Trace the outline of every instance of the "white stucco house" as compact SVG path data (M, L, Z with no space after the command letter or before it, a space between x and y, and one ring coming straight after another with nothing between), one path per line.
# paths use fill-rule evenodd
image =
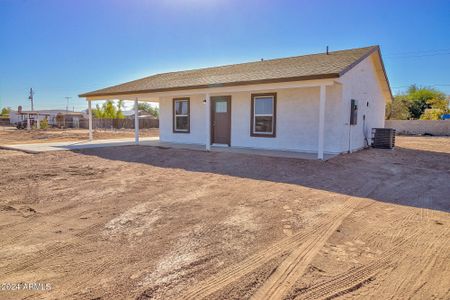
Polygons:
M90 108L91 102L97 100L118 99L135 101L136 108L138 101L158 102L160 106L160 140L166 142L204 145L206 151L216 144L232 147L317 153L317 158L322 159L326 153L334 154L358 150L368 145L372 128L384 127L385 104L393 99L378 45L369 47L230 65L159 74L80 95L86 98ZM136 133L136 143L140 142Z
M81 119L83 119L83 114L80 112L75 112L64 110L39 110L27 111L23 110L20 105L16 111L11 109L9 116L10 120L10 124L15 125L20 122L27 121L28 118L33 122L38 120L41 121L47 119L49 125L52 126L64 125L64 127L79 128L79 124ZM57 115L61 116L60 117L60 121L58 121Z
M27 119L33 120L37 120L42 121L42 120L50 117L50 113L47 111L23 111L19 105L19 107L17 111L13 110L10 111L9 116L10 123L11 125L15 125L20 122L27 121Z

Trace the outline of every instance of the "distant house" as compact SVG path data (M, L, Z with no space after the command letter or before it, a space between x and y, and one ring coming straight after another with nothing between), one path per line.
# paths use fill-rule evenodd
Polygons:
M21 122L27 121L28 118L32 121L41 120L45 119L49 120L50 116L51 115L49 111L30 111L22 110L22 106L19 106L17 111L13 110L11 110L9 115L10 119L10 124L15 125Z
M378 45L361 48L268 60L159 74L80 95L86 99L90 108L92 101L114 99L135 101L135 108L139 101L158 102L160 110L160 140L166 142L204 145L207 151L214 145L242 148L278 150L317 153L318 159L323 159L325 154L335 154L360 149L368 145L372 128L384 127L385 104L393 99ZM139 142L138 127L135 138Z
M157 118L148 112L143 110L139 110L138 113L138 118L141 119L157 119ZM122 112L125 117L125 118L129 119L133 119L135 118L135 114L134 110L130 110L128 111L124 111Z
M84 114L80 112L63 111L58 113L53 117L52 116L51 122L48 123L58 127L69 128L80 128L80 120L84 119Z
M40 110L28 111L22 110L21 106L19 106L17 111L11 110L10 113L10 123L14 125L20 122L27 121L27 119L31 119L32 123L38 120L41 121L47 119L49 125L54 127L75 128L79 128L79 124L80 120L84 118L83 113L79 112L75 112L63 110Z

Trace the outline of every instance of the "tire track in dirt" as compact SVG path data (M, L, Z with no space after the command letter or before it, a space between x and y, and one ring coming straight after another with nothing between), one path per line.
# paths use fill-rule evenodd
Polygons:
M282 299L292 288L297 280L304 272L312 260L322 248L331 235L335 232L345 218L352 213L353 210L350 204L350 207L346 207L344 213L338 214L323 229L315 234L314 238L308 240L294 249L291 253L278 267L265 283L257 291L253 296L252 299ZM355 202L353 198L346 202ZM359 200L352 204L356 205L359 204Z
M449 237L447 233L442 239L444 242L440 245L431 244L427 252L432 254L428 256L421 256L426 258L421 261L422 268L418 277L414 278L414 282L410 282L407 287L412 286L408 290L397 294L398 296L402 295L409 299L418 294L419 290L427 283L427 277L432 271L433 267L436 263L438 259L439 253L444 253L447 249L448 251Z
M396 240L407 232L411 222L415 220L417 221L417 214L413 210L409 210L408 214L400 218L396 219L394 225L389 225L378 230L372 231L368 234L365 232L360 233L354 237L355 240L359 239L360 240L367 240L371 241L372 248L378 248L383 247L384 244L382 242L385 238L387 232L395 231L390 238L388 238L391 243L395 243Z
M418 235L418 233L414 233L414 234L400 241L392 248L381 257L370 263L350 270L335 276L327 281L320 283L308 288L305 292L298 295L294 299L315 299L332 298L351 291L357 287L373 280L377 273L384 269L388 268L391 264L392 257L399 254L403 250L402 246L404 246L409 240Z
M408 256L414 257L414 264L407 262L403 263L401 270L397 271L402 273L400 275L401 280L389 282L389 285L382 286L379 294L388 294L395 298L410 298L417 294L418 291L422 289L425 284L430 283L429 278L437 262L445 263L449 260L445 258L445 254L450 240L450 228L446 227L436 235L432 234L434 224L431 219L434 215L433 211L426 210L423 212L425 216L421 215L419 218L428 223L419 225L421 235L419 239L414 240L404 252L403 256L399 255L397 261L405 261ZM417 249L421 249L421 254L417 257ZM432 279L435 275L431 275ZM424 295L422 298L426 298Z
M283 261L265 283L257 290L251 299L282 299L289 293L295 284L299 277L303 275L308 266L314 258L324 246L326 242L334 233L348 216L359 206L363 203L363 198L359 197L350 197L344 202L344 207L331 218L324 228L313 237L292 251L290 255ZM380 181L374 181L368 183L362 187L360 194L365 195L369 195L379 186Z
M407 233L402 226L397 232L396 236L398 236L393 247L386 251L384 255L377 259L363 266L355 268L335 276L327 281L319 283L294 296L297 299L328 299L337 297L351 292L374 280L378 273L391 267L399 263L405 253L405 245L410 249L414 249L414 245L419 240L423 241L422 238L418 239L415 237L421 237L426 236L425 230L415 231L404 238L400 239L401 234L405 235ZM445 242L438 249L434 249L434 253L439 253L437 250L445 249L448 239L448 229L445 229L437 239L443 237ZM402 224L412 219L417 215L413 212L400 220ZM399 292L397 295L401 298L405 297L405 292ZM417 281L420 277L414 282L416 289L421 289ZM425 270L430 269L431 262L426 264ZM430 261L436 261L436 254L430 258ZM430 244L428 248L432 251L434 244ZM408 285L412 283L404 282ZM392 295L391 291L389 294Z
M52 260L57 257L62 253L64 253L74 247L73 243L66 243L62 245L56 245L49 249L43 249L38 251L20 263L14 265L14 267L8 270L8 266L5 267L0 275L8 275L15 272L23 271L32 266L38 263L41 263L46 260Z
M24 270L38 263L41 263L48 260L53 260L57 257L60 257L62 254L67 255L68 251L70 251L76 248L80 248L84 246L87 242L82 239L77 239L76 241L72 240L63 244L57 243L36 252L26 257L22 262L18 263L15 267L8 270L8 266L7 266L1 270L3 271L0 275L8 275L12 273ZM97 223L84 229L75 235L77 238L81 238L88 234L105 225L101 223Z
M290 250L300 244L310 236L316 233L318 229L308 232L300 233L284 239L261 251L251 256L240 263L227 268L215 275L205 280L195 287L182 297L184 299L200 299L206 297L211 294L222 289L250 273L269 261ZM318 228L322 228L323 224L318 226Z
M396 230L394 229L398 228L389 241L393 242L405 234L408 230L410 223L411 222L416 220L417 222L417 217L414 211L412 210L411 209L411 213L397 221L394 228L394 225L390 228Z
M73 287L85 287L89 286L89 283L98 278L109 269L113 266L110 259L103 257L97 257L97 260L93 263L89 265L83 262L86 266L83 272L83 276L79 277L75 277L74 279L67 283L65 283L61 286L59 288L66 291L66 295L70 296L74 298L84 298L87 296L83 294L83 290L77 290L73 291Z
M207 279L189 291L181 298L186 299L202 299L222 289L246 275L254 271L267 262L283 254L300 248L304 251L296 251L294 257L303 256L302 254L306 249L308 254L308 261L312 259L322 247L317 247L318 243L322 243L324 234L329 234L323 242L324 243L332 233L339 227L342 222L361 202L361 198L349 197L343 204L341 208L326 222L319 223L315 228L308 232L298 233L279 242L274 244L252 256L246 259L237 265L232 266ZM370 194L380 183L379 181L373 181L364 186L361 190L364 195ZM291 284L295 283L294 279ZM313 252L310 251L315 248Z
M64 205L58 208L41 213L39 212L29 217L24 219L23 221L17 222L10 224L1 225L0 227L0 231L4 230L5 229L9 229L30 223L36 219L36 218L44 216L49 216L54 215L61 212L65 212L71 209L75 208L80 204L76 201L78 197L74 197L68 200L72 202L66 205Z
M390 299L410 299L417 295L417 293L425 284L430 282L425 278L432 270L440 254L448 248L450 228L445 229L436 236L429 236L429 232L424 228L420 230L416 230L413 234L415 238L409 240L405 247L399 250L396 254L391 256L391 263L396 266L382 278L386 283L370 290L370 298L381 298L389 296ZM417 248L424 251L417 260L415 257L412 265L410 258L417 254ZM434 294L437 299L448 299L445 297L440 297ZM425 244L428 246L425 249L421 244ZM420 298L426 299L428 297L424 296ZM442 241L442 243L436 243L436 241ZM442 259L444 263L448 260ZM435 293L439 293L435 289Z

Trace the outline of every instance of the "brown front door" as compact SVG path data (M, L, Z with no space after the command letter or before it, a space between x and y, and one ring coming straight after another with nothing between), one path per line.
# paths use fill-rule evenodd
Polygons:
M230 147L231 139L231 96L216 96L211 98L211 119L212 137L211 142L217 144L228 144Z

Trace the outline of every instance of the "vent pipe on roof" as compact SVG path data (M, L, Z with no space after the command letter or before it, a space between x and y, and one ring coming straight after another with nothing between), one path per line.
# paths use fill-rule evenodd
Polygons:
M330 47L326 46L326 55L329 55L329 48Z

